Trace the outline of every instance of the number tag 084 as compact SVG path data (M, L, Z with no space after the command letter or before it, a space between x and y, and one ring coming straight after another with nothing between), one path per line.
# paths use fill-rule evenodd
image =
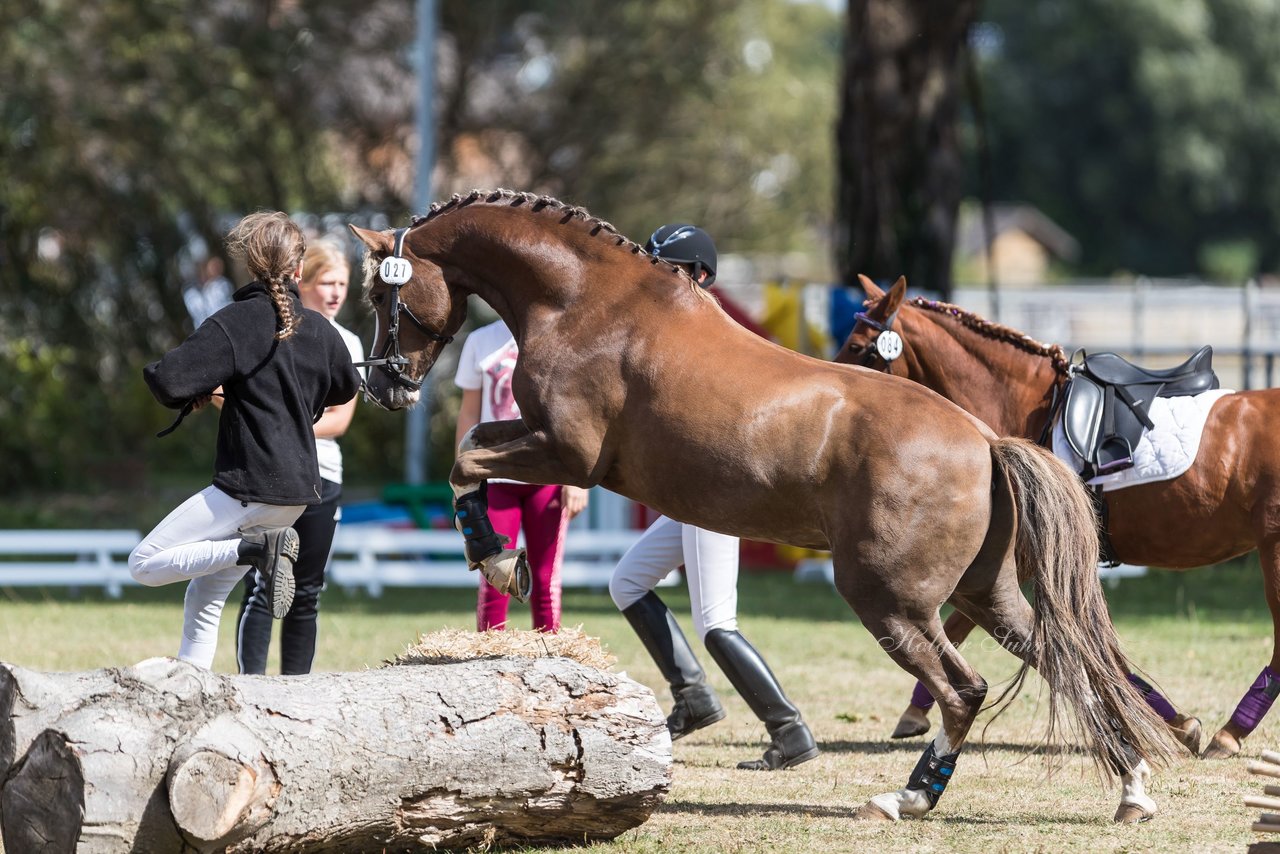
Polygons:
M890 330L885 330L876 338L875 347L877 352L885 362L892 362L902 355L904 347L902 339L897 332Z
M412 276L412 268L410 263L406 258L388 257L381 262L379 269L379 277L386 283L390 285L402 285L408 282Z

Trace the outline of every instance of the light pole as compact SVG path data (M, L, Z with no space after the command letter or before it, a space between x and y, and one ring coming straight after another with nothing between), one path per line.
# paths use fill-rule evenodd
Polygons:
M417 0L417 57L419 88L416 120L419 140L419 148L413 198L414 214L424 214L432 199L431 179L435 158L434 94L435 90L435 51L437 8L436 0ZM408 484L420 484L428 480L431 406L434 389L433 374L428 374L422 386L419 404L407 412L404 477Z

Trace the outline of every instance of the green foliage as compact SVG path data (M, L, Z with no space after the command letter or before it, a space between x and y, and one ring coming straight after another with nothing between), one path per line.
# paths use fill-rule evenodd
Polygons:
M478 145L516 184L550 192L613 221L625 234L643 239L658 225L680 218L706 226L724 250L782 251L811 245L816 227L829 221L832 201L833 155L831 145L840 39L839 18L821 5L762 0L689 3L667 0L602 4L575 0L551 3L445 5L445 26L458 40L458 55L477 57L459 76L498 81L509 94L497 110L460 114L456 135ZM495 13L484 26L470 11L477 6ZM510 15L516 4L525 8L524 15Z
M172 416L148 398L139 370L191 331L180 295L204 249L220 254L222 235L236 216L254 209L377 211L402 222L408 212L416 150L413 5L389 0L263 5L104 0L86 5L54 1L0 6L0 339L22 403L0 409L7 458L22 457L0 471L0 489L87 488L87 479L208 477L215 417L202 414L165 441L151 437ZM485 0L442 4L437 103L440 195L479 184L539 190L582 204L641 239L662 220L694 218L715 233L723 248L789 249L805 244L828 210L838 18L822 5L768 0L690 4L668 0L607 3ZM405 416L362 408L346 441L349 460L365 478L400 479ZM453 389L442 365L432 429L433 475L451 462ZM356 307L354 326L371 340L367 313Z
M1249 240L1207 242L1201 245L1198 255L1199 267L1211 280L1224 283L1238 284L1243 282L1257 271L1258 250L1256 245Z
M155 452L148 445L155 421L168 418L141 388L140 367L175 343L188 328L181 298L182 260L193 239L219 251L226 214L261 207L285 207L336 199L335 186L321 163L317 121L306 122L294 96L298 30L286 20L255 20L247 7L196 8L173 0L142 4L111 0L88 5L53 2L0 10L0 202L0 338L30 400L0 417L0 434L32 438L27 454L0 474L0 489L79 486L99 467L127 456L207 471L212 450L174 452L190 434Z
M1086 271L1105 274L1121 267L1155 275L1196 272L1224 275L1211 266L1224 256L1213 245L1236 247L1229 267L1233 279L1280 267L1280 178L1270 166L1271 154L1280 142L1280 79L1273 56L1280 30L1280 5L1254 0L987 0L981 14L1000 36L986 49L982 69L991 133L996 197L1036 203L1082 242ZM1252 262L1239 248L1247 241L1258 248Z
M65 425L75 424L81 417L70 390L71 354L67 348L36 350L25 338L0 343L0 375L6 376L6 393L0 396L0 422L7 427L0 431L0 458L5 459L6 475L16 483L28 482L42 474L60 485L73 485L74 479L64 463L69 454L75 456L73 432L63 429Z

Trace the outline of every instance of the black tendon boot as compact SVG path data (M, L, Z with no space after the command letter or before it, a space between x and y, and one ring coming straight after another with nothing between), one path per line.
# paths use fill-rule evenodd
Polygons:
M756 650L739 632L713 628L706 634L705 643L713 658L751 709L764 724L772 740L762 759L740 762L737 768L749 770L781 770L815 758L819 752L814 739L797 708L788 700L768 666Z
M712 689L706 682L705 673L670 611L657 594L652 591L622 611L669 684L675 706L666 721L672 741L723 719L726 714Z
M287 614L293 602L295 587L293 567L299 553L299 538L294 528L277 528L250 534L243 534L238 550L238 564L251 566L257 570L262 584L266 585L266 598L270 605L274 619L281 619Z

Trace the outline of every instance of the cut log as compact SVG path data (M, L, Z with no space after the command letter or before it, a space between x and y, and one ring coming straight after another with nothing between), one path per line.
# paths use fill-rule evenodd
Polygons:
M360 672L292 677L222 676L170 659L152 659L130 668L74 673L40 673L0 665L0 826L6 851L78 852L195 851L411 851L499 844L544 844L606 840L646 821L670 786L671 747L662 712L650 690L624 677L562 658L492 658L437 665L398 666Z

